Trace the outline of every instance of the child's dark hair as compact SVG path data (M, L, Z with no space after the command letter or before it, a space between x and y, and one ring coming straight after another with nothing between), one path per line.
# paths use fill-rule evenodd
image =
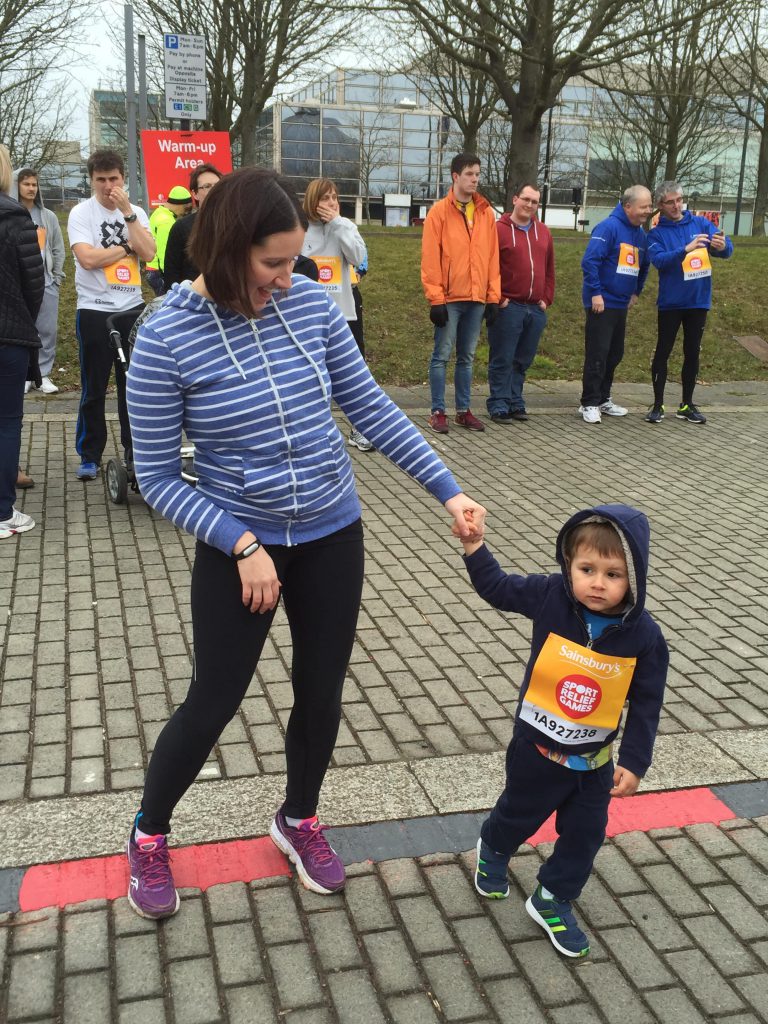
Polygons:
M609 522L583 522L569 531L564 540L564 555L570 562L582 546L596 551L603 558L620 557L626 561L626 557L621 538L615 528Z

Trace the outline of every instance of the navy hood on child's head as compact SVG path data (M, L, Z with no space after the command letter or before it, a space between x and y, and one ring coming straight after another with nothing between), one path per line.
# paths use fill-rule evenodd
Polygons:
M623 503L597 506L583 510L575 514L567 521L558 534L556 556L570 592L570 581L565 558L565 540L568 533L575 527L587 521L607 522L614 526L621 538L625 554L629 553L628 564L631 595L633 606L626 619L633 619L640 615L645 603L647 574L649 558L650 524L644 513Z

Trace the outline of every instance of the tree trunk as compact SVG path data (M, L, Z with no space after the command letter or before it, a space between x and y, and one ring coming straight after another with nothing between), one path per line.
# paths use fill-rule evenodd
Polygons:
M762 129L761 128L758 160L756 189L752 222L752 236L765 237L765 219L768 212L768 122L764 113Z
M507 196L506 209L511 209L512 199L520 183L527 181L534 183L538 180L538 171L542 129L540 120L531 123L519 115L513 119L510 140L510 150L512 155L509 164L509 180L506 184Z

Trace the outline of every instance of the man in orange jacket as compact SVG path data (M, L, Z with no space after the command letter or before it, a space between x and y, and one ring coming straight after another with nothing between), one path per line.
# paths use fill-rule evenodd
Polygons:
M446 366L455 344L456 350L455 382L456 423L470 430L483 431L486 427L469 409L473 365L483 314L489 326L497 317L501 297L498 238L493 208L477 191L480 175L480 160L475 154L461 153L451 163L452 187L447 196L433 205L425 221L422 244L421 278L426 298L430 304L430 319L434 326L434 349L429 368L431 404L430 428L445 435L449 430L445 407Z

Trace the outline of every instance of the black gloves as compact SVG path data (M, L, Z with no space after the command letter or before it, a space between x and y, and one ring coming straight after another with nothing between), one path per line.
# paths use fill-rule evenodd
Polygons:
M34 384L38 389L42 384L42 378L39 367L39 348L30 348L29 353L29 359L26 379Z
M439 305L431 305L429 315L431 321L436 327L441 328L445 326L448 322L448 312L447 305L443 304Z
M487 326L491 326L496 321L499 311L499 303L487 303L485 309L484 318Z

